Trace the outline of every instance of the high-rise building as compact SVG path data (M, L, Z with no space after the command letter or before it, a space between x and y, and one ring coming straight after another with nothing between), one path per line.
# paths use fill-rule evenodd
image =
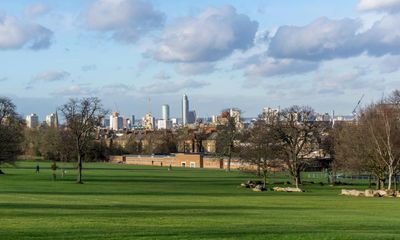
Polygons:
M187 117L187 124L194 124L196 121L196 111L189 111Z
M157 129L171 129L173 125L171 120L169 120L159 119L157 122Z
M229 115L232 119L233 117L235 122L236 123L240 122L240 117L241 113L238 109L232 108L230 108L229 111Z
M143 118L142 120L143 126L145 129L149 129L150 130L154 129L155 125L155 120L151 113L147 113Z
M170 109L168 104L164 104L163 106L162 104L162 120L169 120L170 116Z
M110 119L106 118L104 118L103 120L103 124L102 122L104 128L110 128Z
M46 120L45 121L47 125L47 126L52 127L58 127L58 116L57 112L55 113L53 113L46 116Z
M135 125L135 115L132 115L131 118L131 127L134 127Z
M189 102L188 98L186 94L184 94L182 100L182 125L187 125L188 123L189 106Z
M33 113L27 116L26 117L26 124L28 128L37 128L39 125L39 119L37 114Z
M267 108L263 108L262 117L266 122L266 123L270 124L278 120L279 120L279 112L280 112L279 108L275 108L265 107Z
M119 113L117 112L113 112L110 117L110 129L113 130L118 130L123 129L123 117L119 116Z

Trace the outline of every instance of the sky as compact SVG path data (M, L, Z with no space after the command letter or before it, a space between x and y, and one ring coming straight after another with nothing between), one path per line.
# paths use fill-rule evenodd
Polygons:
M17 1L0 1L0 96L7 96L13 100L21 114L37 113L41 119L71 98L96 96L101 99L105 108L129 116L133 114L138 118L151 111L158 118L161 114L161 104L169 104L173 118L180 116L182 94L188 94L191 109L195 109L199 116L208 117L219 113L222 109L233 107L241 108L245 117L256 117L264 107L283 108L293 105L308 105L321 113L334 111L338 114L350 115L361 96L365 95L362 103L367 104L380 99L400 87L400 0L295 0L255 0L249 1L235 0L176 1L158 0L147 1L141 0L21 0Z

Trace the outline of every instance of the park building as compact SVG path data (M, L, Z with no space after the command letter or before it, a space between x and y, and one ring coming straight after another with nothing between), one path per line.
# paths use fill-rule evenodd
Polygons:
M33 113L31 114L26 116L26 123L27 127L33 129L33 128L37 128L39 125L39 118L37 114Z

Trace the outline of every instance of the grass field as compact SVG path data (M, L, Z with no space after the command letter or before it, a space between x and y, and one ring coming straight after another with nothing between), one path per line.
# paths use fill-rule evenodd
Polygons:
M41 163L41 174L35 174L34 163L18 163L18 168L2 168L7 174L0 176L0 239L193 239L400 239L400 198L355 198L339 196L340 187L321 186L317 184L301 186L308 192L302 193L255 192L237 187L241 182L253 177L236 172L228 173L216 170L174 168L170 173L167 168L130 166L106 164L85 164L84 179L86 184L80 185L75 184L75 171L69 169L65 178L52 181L48 163Z

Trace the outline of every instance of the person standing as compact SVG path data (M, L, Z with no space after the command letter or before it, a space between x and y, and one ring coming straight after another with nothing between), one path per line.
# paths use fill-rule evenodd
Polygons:
M40 172L40 168L38 163L36 167L36 174L38 174Z

